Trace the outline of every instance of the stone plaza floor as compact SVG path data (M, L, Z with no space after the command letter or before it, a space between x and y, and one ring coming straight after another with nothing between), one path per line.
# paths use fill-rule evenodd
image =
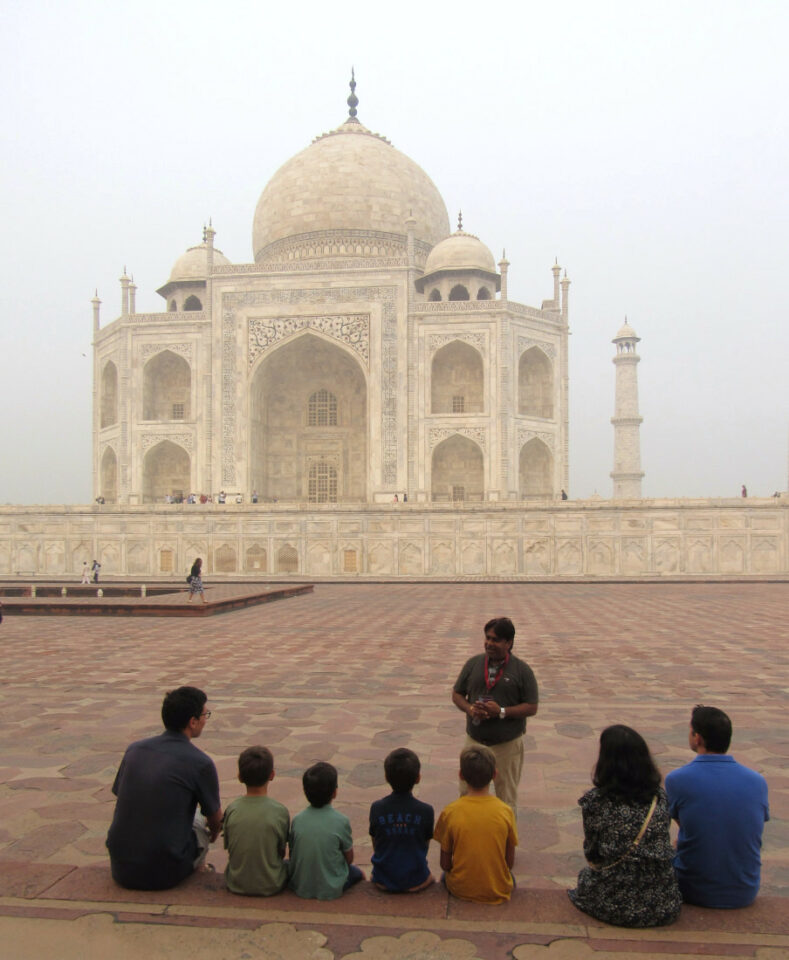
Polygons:
M789 958L789 583L541 584L318 584L313 593L204 620L6 616L0 630L0 955L10 958L128 957L259 958L480 960L678 956ZM529 722L519 804L520 843L515 866L518 887L510 904L494 907L456 902L437 886L418 896L388 896L363 883L333 903L299 900L289 893L267 900L235 897L223 889L224 852L218 843L209 856L218 873L195 876L175 890L157 894L123 891L111 882L103 840L114 809L110 785L126 744L160 731L159 712L164 691L186 682L206 689L212 714L198 745L217 761L224 805L240 793L235 760L243 747L260 742L273 749L276 773L270 792L296 814L304 805L300 775L313 760L330 760L340 771L336 807L352 819L357 864L370 871L369 804L386 793L382 759L394 746L410 745L423 760L419 796L439 809L456 797L458 756L465 723L450 701L451 686L465 658L482 650L482 624L495 615L509 615L517 627L514 652L532 665L540 685L540 710ZM762 893L752 907L732 912L685 907L677 924L640 932L609 927L575 911L564 893L582 865L582 830L577 798L588 788L600 730L612 722L630 723L646 737L664 774L693 758L687 747L688 714L697 701L721 706L734 720L733 755L768 778L772 819L765 828ZM439 873L437 845L431 843L430 864Z

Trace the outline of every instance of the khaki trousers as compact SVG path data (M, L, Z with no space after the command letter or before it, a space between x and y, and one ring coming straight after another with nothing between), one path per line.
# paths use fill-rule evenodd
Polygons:
M522 771L524 754L523 739L521 735L513 740L499 744L487 746L495 756L497 772L493 783L496 796L512 808L517 821L517 807L518 789ZM478 742L466 735L464 749L470 746L480 746ZM460 795L467 793L465 783L460 780Z

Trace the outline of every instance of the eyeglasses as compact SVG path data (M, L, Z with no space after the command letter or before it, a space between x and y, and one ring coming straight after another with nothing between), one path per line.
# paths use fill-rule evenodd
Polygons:
M204 712L200 715L200 719L206 718L205 719L211 718L212 713L213 712L209 710Z

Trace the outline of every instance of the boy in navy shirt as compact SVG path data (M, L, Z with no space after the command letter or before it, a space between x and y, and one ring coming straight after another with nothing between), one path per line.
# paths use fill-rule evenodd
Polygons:
M433 807L416 799L411 792L420 779L420 760L414 752L406 748L398 748L387 756L384 763L385 777L392 789L391 794L372 804L370 811L370 830L374 851L372 858L372 880L379 889L392 892L419 892L435 882L427 864L427 853L429 842L433 835L434 815Z

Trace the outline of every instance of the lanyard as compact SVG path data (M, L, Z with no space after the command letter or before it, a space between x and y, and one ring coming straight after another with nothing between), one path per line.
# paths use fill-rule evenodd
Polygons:
M493 681L490 681L489 661L487 653L485 657L484 670L484 676L486 688L488 692L493 689L500 679L509 661L509 653L507 653L504 660L494 678Z

